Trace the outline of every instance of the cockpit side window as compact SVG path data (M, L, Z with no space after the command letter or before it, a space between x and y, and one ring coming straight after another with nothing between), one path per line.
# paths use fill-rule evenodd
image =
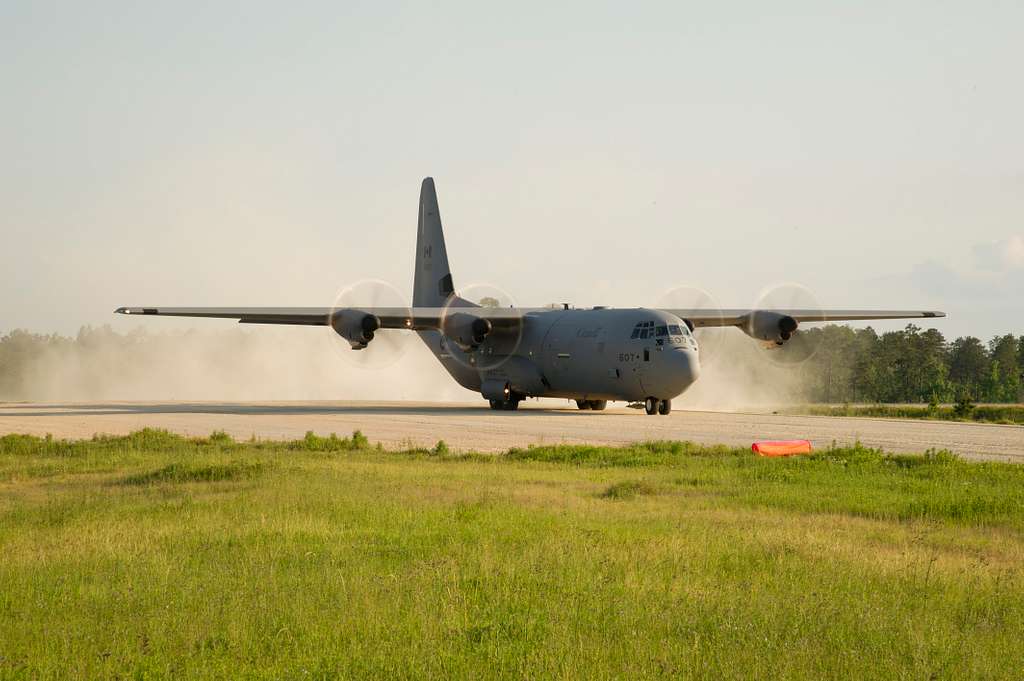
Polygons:
M668 327L669 333L673 336L679 336L683 335L680 325L669 325Z
M668 330L666 325L658 325L656 328L656 333L657 337L664 337L668 335Z

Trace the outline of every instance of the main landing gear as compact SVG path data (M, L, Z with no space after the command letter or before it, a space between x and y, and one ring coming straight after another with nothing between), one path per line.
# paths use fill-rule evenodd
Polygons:
M651 415L659 414L662 415L668 415L671 411L671 400L662 400L652 397L647 397L644 404L646 414Z
M503 410L512 411L517 410L521 399L518 395L510 395L508 399L504 400L489 400L490 408L493 410Z
M576 404L580 410L591 410L600 411L605 409L607 405L607 400L585 400L577 399Z

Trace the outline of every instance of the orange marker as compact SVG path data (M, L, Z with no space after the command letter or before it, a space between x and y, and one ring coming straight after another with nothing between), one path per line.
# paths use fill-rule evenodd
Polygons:
M761 456L768 457L778 457L812 453L812 447L810 441L806 440L786 440L784 441L760 441L752 443L752 451Z

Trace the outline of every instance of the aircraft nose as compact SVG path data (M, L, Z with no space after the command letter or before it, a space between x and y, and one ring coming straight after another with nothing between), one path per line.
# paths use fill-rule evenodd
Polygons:
M673 363L675 371L685 386L688 386L697 380L700 374L701 368L697 350L678 348L671 353Z
M661 371L645 380L644 385L656 395L665 399L677 396L685 392L694 381L700 376L700 362L696 351L689 348L677 347L663 354L664 360Z

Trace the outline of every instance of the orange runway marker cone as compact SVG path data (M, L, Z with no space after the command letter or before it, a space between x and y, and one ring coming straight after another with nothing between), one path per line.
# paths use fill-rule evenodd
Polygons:
M753 443L751 448L753 452L761 456L768 457L780 457L811 453L812 449L810 441L806 440L787 440L783 441L758 441Z

